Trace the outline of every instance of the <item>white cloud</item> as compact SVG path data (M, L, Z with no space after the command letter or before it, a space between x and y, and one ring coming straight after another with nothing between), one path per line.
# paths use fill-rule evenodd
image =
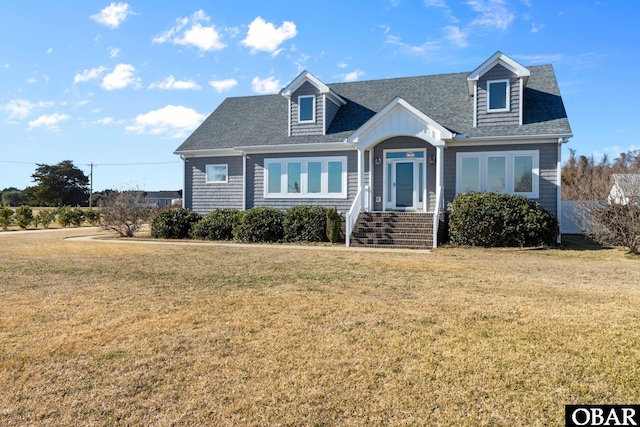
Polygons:
M356 81L361 77L365 75L365 72L361 70L355 70L355 71L341 75L344 82L351 82Z
M476 26L504 30L506 30L515 18L515 15L510 11L507 8L504 0L468 0L467 3L472 9L481 15L472 21L471 26Z
M428 7L441 7L446 8L447 6L444 0L424 0L425 5Z
M46 53L49 54L53 52L53 48L49 48Z
M545 28L545 26L544 24L540 24L532 23L531 28L531 33L536 33Z
M27 83L29 84L33 84L37 82L37 79L33 77L32 77L28 79L27 78Z
M451 42L456 46L463 48L468 46L467 38L467 34L463 31L461 31L459 27L455 26L448 26L444 28L446 34L445 39Z
M290 21L284 21L280 27L276 28L273 23L268 23L259 16L250 24L246 38L240 42L247 47L251 48L251 53L254 54L259 51L271 52L275 52L284 41L292 38L297 35L296 25Z
M96 22L109 28L116 29L126 18L129 14L134 14L129 5L129 4L121 2L117 3L112 2L111 4L103 9L97 14L91 15L90 18Z
M170 76L163 80L158 82L153 83L147 88L151 89L174 90L198 90L202 88L193 81L188 80L184 81L176 80L174 76L170 74Z
M108 125L115 124L122 124L126 121L122 120L115 120L111 117L104 117L104 118L97 120L96 120L91 123L96 124Z
M86 69L80 74L76 74L74 78L74 84L91 80L99 78L108 68L101 66L100 67L91 69Z
M255 93L262 94L268 94L277 93L280 89L280 82L272 76L264 79L260 79L257 77L252 78L252 89Z
M542 54L536 55L515 55L514 58L523 63L530 65L535 65L556 63L561 62L567 58L564 54L550 54L546 55Z
M118 64L113 71L105 76L101 84L102 89L109 90L122 89L133 84L134 88L139 86L140 79L134 76L136 69L130 64Z
M209 81L209 84L219 93L223 93L221 92L227 91L238 85L238 81L232 78L228 78L230 79L219 80L215 80Z
M3 106L0 106L0 109L6 111L8 114L8 120L11 121L17 119L24 119L32 113L34 109L39 108L49 108L56 104L50 101L41 101L34 104L29 101L20 99L15 99L17 100L12 100Z
M424 55L428 53L439 51L441 49L442 45L440 41L427 41L420 45L415 46L404 43L400 37L391 35L388 35L386 39L385 43L389 45L398 47L401 53L412 56L417 56Z
M337 64L338 67L342 69L346 68L348 67L348 63L344 61L339 61Z
M177 19L175 25L162 33L152 38L152 42L161 44L167 42L177 45L190 46L198 47L201 51L216 51L227 47L221 40L220 34L213 25L206 26L202 23L207 23L211 20L201 9L189 17L181 18Z
M119 48L110 47L109 50L110 58L114 58L119 54L120 50Z
M167 105L163 108L139 115L135 118L135 125L125 127L127 131L139 134L165 135L172 138L182 138L192 131L204 120L205 116L193 109L182 106Z
M43 127L47 129L52 131L56 131L59 129L57 124L70 118L68 115L55 113L51 115L43 115L34 120L29 122L28 125L29 130L39 127Z

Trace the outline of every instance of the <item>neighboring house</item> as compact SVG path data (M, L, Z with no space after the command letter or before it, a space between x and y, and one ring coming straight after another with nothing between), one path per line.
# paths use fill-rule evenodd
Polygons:
M221 207L243 209L264 206L286 209L296 205L318 205L337 208L346 219L346 244L394 244L410 247L436 246L442 240L447 206L459 192L486 191L526 195L560 218L561 146L572 134L552 65L525 67L498 51L472 72L329 84L304 71L278 94L226 99L175 152L184 160L184 206L203 214ZM420 235L409 235L409 230L422 228L426 230Z
M630 202L640 203L640 174L612 174L612 186L608 198L609 204L613 203L626 205Z
M182 202L181 191L158 191L156 192L147 192L144 194L148 201L149 206L154 207L158 207L173 206L177 204L181 206Z

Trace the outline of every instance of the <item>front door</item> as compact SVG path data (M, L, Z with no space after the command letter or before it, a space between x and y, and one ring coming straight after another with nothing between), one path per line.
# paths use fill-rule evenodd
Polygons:
M391 152L386 154L385 165L385 208L395 210L417 210L423 208L424 168L424 157L421 152L416 153L412 152Z

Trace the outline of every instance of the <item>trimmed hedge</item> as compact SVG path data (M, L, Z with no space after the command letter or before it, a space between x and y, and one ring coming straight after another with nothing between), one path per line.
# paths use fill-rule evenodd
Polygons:
M181 239L188 238L194 225L202 218L198 213L184 208L170 209L161 212L153 221L151 229L151 236L155 238L174 239Z
M24 205L17 208L14 215L14 221L20 228L25 229L34 222L34 217L33 212L31 207L27 205Z
M322 242L328 240L326 231L327 209L323 207L315 206L295 206L286 211L283 224L284 232L284 240L288 242Z
M284 213L278 209L267 207L256 207L240 213L238 216L238 222L234 228L234 238L239 241L252 243L261 242L281 242L284 237L284 229L283 225L284 217Z
M559 232L558 220L553 215L525 196L520 196L491 193L470 193L457 195L451 205L449 220L450 243L457 245L492 247L531 247L547 245L553 245Z
M326 217L326 233L327 237L331 243L335 243L340 242L341 238L341 234L342 222L341 218L336 208L335 207L327 210Z
M195 224L192 233L193 239L212 240L233 240L233 229L238 222L238 217L240 213L237 209L216 209L203 217L200 221Z

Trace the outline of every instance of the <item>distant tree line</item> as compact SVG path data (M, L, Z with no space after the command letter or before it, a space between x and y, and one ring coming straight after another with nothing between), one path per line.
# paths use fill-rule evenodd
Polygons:
M603 154L601 158L597 159L593 156L576 155L576 150L570 150L570 154L562 169L562 200L569 200L606 201L612 186L612 174L640 174L640 150L631 150L625 153L621 153L618 157L611 160L607 154Z

